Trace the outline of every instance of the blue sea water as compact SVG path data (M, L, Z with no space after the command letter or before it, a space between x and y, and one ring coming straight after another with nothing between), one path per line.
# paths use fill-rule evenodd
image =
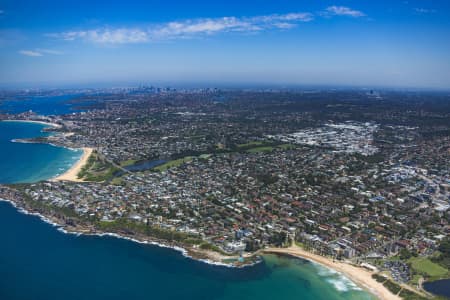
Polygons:
M252 299L264 300L268 299L338 300L373 299L375 298L338 273L304 260L267 255L262 263L241 269L213 266L184 257L177 251L106 236L80 236L65 234L34 216L22 214L10 204L0 201L0 300L11 300L40 299L44 300L121 299L217 299L227 300ZM32 181L52 177L60 167L65 167L78 156L69 150L48 145L11 143L10 139L40 136L43 125L27 123L0 122L0 170L0 183Z
M40 115L56 115L69 114L75 112L81 112L82 110L76 108L77 104L69 103L68 101L80 95L61 95L59 96L35 96L27 98L19 97L21 98L16 98L0 101L0 111L6 112L12 114L17 114L29 111L31 110L36 113Z
M47 126L40 124L34 123L1 121L0 124L0 171L0 183L13 183L34 182L51 178L67 171L75 162L79 160L82 154L82 150L69 149L61 147L58 147L47 144L37 144L12 142L13 139L30 138L49 135L41 130Z
M41 221L38 217L21 214L8 203L0 201L0 299L16 300L29 299L63 299L67 300L96 299L216 299L246 299L271 300L276 299L333 300L374 299L343 277L324 268L304 260L273 256L264 256L264 262L251 267L236 269L210 265L187 258L174 250L152 246L106 236L80 236L62 233L50 225Z

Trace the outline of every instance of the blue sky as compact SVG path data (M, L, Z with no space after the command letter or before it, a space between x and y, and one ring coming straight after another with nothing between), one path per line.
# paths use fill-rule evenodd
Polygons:
M151 84L202 84L247 85L262 84L278 86L305 85L441 88L450 88L450 1L414 0L403 1L345 0L323 1L318 0L198 1L46 1L0 0L0 86L86 86L146 83Z

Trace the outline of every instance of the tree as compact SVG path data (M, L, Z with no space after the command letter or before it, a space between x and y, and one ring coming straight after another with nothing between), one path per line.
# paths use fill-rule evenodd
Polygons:
M406 249L401 249L399 253L400 257L400 259L405 260L407 260L412 257L412 255L410 251Z

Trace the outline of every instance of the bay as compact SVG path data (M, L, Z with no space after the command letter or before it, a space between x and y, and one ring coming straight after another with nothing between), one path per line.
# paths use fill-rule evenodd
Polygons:
M1 121L0 126L0 183L15 183L34 182L42 180L49 179L67 171L75 162L79 160L83 152L79 150L58 147L47 144L25 143L13 142L14 139L20 139L44 136L49 134L41 131L46 125L35 123Z
M79 112L84 111L75 107L81 104L79 103L75 104L68 102L72 99L81 95L59 95L57 96L42 96L20 97L0 101L0 112L6 112L12 114L17 114L30 111L30 110L39 115L56 115L69 114L75 112ZM90 104L86 102L85 104Z
M1 239L0 260L0 299L18 300L27 299L67 299L200 299L302 299L329 300L374 299L370 295L360 289L347 279L336 273L317 265L304 260L270 255L264 257L264 261L254 266L238 269L210 265L184 257L177 251L156 246L135 243L130 241L107 236L78 236L71 234L64 234L35 216L20 214L10 203L0 202L0 235Z

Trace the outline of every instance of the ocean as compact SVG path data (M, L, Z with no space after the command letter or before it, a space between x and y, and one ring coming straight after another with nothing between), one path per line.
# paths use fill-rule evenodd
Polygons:
M9 203L0 201L0 299L11 300L40 299L50 300L55 299L109 299L242 299L275 299L332 300L375 299L372 295L362 290L349 280L338 273L305 260L271 255L264 256L262 262L253 266L238 269L211 265L185 257L179 251L134 242L109 236L90 236L66 234L35 216L21 213ZM10 139L40 136L43 124L0 122L0 169L0 183L31 182L52 177L77 160L81 153L48 145L11 143Z
M47 144L36 144L12 142L13 139L30 138L49 135L41 130L47 126L41 124L20 122L10 122L0 122L0 171L0 183L15 183L34 182L51 178L63 173L69 169L82 155L83 151L78 149L70 149L54 146Z
M0 253L0 298L12 300L33 299L78 299L234 299L302 299L329 300L374 299L347 279L332 271L304 260L270 255L265 256L263 262L254 266L239 269L209 265L185 257L175 250L137 243L130 241L107 236L80 236L62 233L49 224L43 222L37 217L19 213L13 206L5 202L0 202L0 235L2 242Z

